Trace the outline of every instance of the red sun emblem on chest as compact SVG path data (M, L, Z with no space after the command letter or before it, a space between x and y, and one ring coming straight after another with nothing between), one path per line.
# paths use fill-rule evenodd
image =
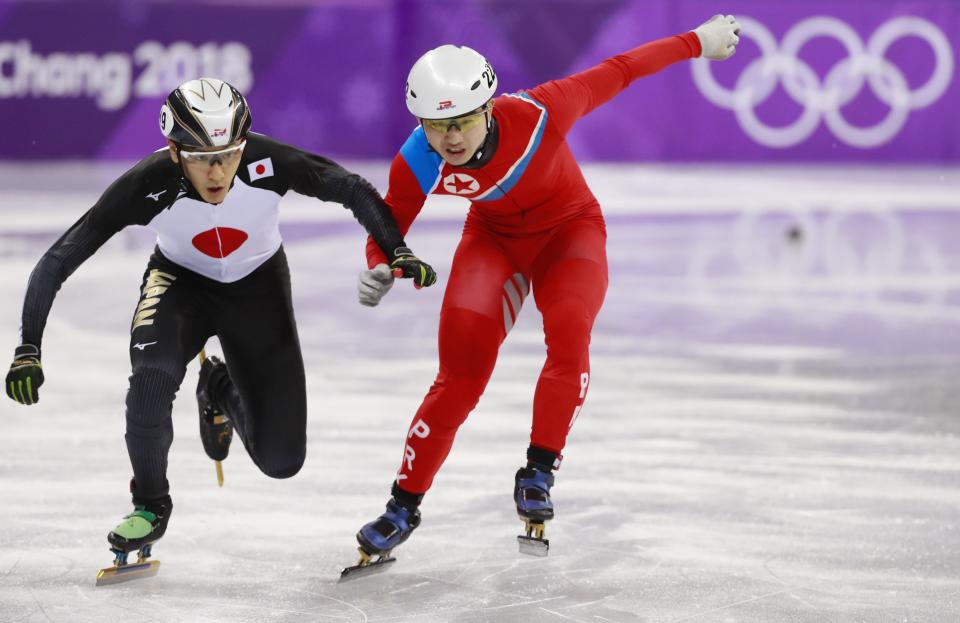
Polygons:
M475 193L479 190L480 186L479 182L471 176L460 173L452 173L443 179L443 186L446 191L452 194L462 195Z
M242 230L226 227L218 227L200 233L193 237L192 244L196 249L205 255L215 258L225 258L239 248L248 238L248 234Z

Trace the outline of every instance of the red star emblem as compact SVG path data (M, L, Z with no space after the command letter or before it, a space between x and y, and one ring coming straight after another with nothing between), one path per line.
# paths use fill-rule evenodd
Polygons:
M473 178L469 176L456 174L454 173L445 178L444 183L444 187L450 192L457 194L467 194L476 191L479 187L478 182Z
M468 190L472 188L472 184L473 180L463 180L455 174L453 180L454 188L455 192L459 193L464 190Z

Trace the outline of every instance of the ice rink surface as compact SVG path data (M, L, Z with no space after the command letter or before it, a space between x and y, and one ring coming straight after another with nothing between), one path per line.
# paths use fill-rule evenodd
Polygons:
M960 172L954 170L618 167L594 167L587 177L608 213L610 288L593 336L591 394L571 434L554 492L558 518L548 525L552 553L544 560L518 554L511 482L527 445L533 389L544 355L539 314L529 304L502 349L497 371L422 506L423 523L385 574L339 585L339 569L355 562L354 532L382 511L412 415L436 372L436 325L443 287L465 209L456 201L430 203L407 239L416 252L440 270L441 283L427 291L399 283L379 309L356 304L353 284L363 261L360 229L341 208L290 195L281 205L309 388L308 462L296 477L278 482L261 475L237 443L225 464L226 486L220 490L197 437L193 363L174 409L175 432L169 475L175 507L167 534L154 549L161 573L144 581L97 589L95 571L110 562L105 535L130 508L127 491L130 470L123 438L129 324L151 242L144 230L122 232L70 278L54 304L43 345L46 381L37 407L0 403L0 622L504 622L938 623L960 620L960 309ZM12 353L27 275L46 247L91 204L119 169L17 167L0 168L1 326ZM383 189L385 165L359 167Z

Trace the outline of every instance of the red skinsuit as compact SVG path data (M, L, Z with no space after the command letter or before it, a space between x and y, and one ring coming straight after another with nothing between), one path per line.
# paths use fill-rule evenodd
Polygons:
M404 491L425 493L451 448L456 431L476 405L493 370L499 348L531 288L543 317L547 357L535 391L531 444L560 454L589 385L588 347L593 323L607 288L606 235L602 212L564 138L576 121L626 88L632 81L679 61L701 55L699 40L692 32L648 43L565 79L549 82L523 93L497 96L493 113L499 128L499 143L493 158L479 169L452 166L430 149L422 128L417 128L392 162L386 201L405 235L429 193L462 195L472 203L454 259L442 307L439 330L439 372L410 427L397 480ZM387 261L373 242L367 242L369 267Z

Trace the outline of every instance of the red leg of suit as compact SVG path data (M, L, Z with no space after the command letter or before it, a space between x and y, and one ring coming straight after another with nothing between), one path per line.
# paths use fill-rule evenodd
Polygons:
M450 451L456 431L477 403L492 373L500 346L505 336L502 303L504 283L517 271L493 236L482 232L464 233L456 252L441 311L439 331L439 373L414 418L409 430L397 482L405 490L412 493L422 493L428 490L436 473Z
M532 444L558 452L562 449L575 410L585 397L588 360L589 335L606 290L605 231L601 221L583 220L567 223L549 235L509 240L472 228L466 231L455 255L441 313L439 335L440 371L409 429L397 481L403 490L417 494L425 493L450 450L457 430L477 403L493 371L499 347L517 315L528 291L527 278L533 273L536 302L543 314L548 355L535 395Z
M589 342L594 321L604 299L608 281L605 247L606 237L605 228L599 220L576 220L561 226L537 257L533 269L533 287L536 303L543 316L547 357L537 385L534 401L531 444L558 453L563 450L567 435L584 401L589 383Z

